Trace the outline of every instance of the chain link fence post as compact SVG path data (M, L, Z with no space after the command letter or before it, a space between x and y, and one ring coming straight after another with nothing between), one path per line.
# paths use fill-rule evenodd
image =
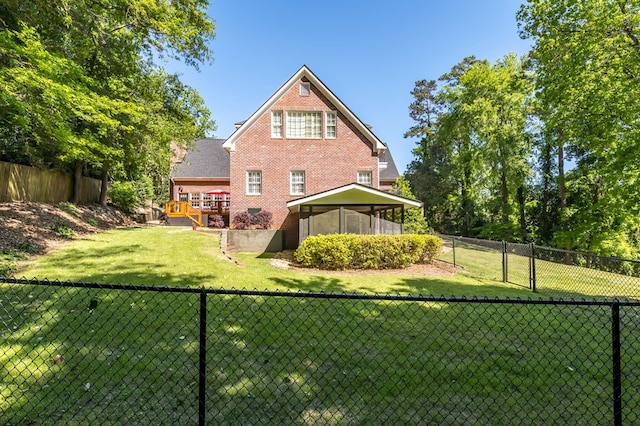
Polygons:
M508 272L507 267L508 269L507 260L507 243L503 239L502 244L502 260L503 278L503 282L508 282Z
M612 303L612 343L613 385L613 404L614 426L622 426L622 395L621 372L621 353L620 330L620 321L619 304L617 301Z
M198 397L199 409L198 413L200 426L205 426L206 422L206 352L207 338L206 334L207 320L207 295L205 287L203 285L200 295L200 310L199 314L200 318L199 325L199 393Z
M530 287L533 292L537 292L536 284L536 268L535 259L536 255L535 248L535 244L531 242L530 247Z
M452 247L453 263L454 269L456 266L456 260L455 243L455 236L452 236Z

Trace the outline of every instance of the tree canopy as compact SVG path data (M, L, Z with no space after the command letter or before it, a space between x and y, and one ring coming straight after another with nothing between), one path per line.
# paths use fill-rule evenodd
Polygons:
M76 2L0 0L0 159L42 167L100 176L106 181L108 175L117 180L138 181L144 176L152 178L143 182L155 188L157 198L166 190L171 141L184 145L214 128L209 112L197 92L181 83L177 76L168 74L154 62L163 57L183 60L192 67L212 59L208 43L214 36L214 24L206 14L207 2L202 0L163 1L135 0L120 1L80 0Z
M640 253L640 125L640 1L529 0L520 7L517 17L521 37L532 40L533 47L525 59L507 55L493 64L471 57L464 59L436 82L419 79L412 93L415 99L408 109L416 124L404 136L420 138L414 151L415 157L406 175L418 197L424 200L428 221L438 231L516 241L525 240L611 255L636 256Z

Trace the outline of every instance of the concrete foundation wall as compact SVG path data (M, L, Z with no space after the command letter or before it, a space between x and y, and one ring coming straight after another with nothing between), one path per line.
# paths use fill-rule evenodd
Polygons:
M228 230L228 245L229 249L239 252L254 252L258 253L269 252L277 252L283 250L284 242L284 231L280 230Z

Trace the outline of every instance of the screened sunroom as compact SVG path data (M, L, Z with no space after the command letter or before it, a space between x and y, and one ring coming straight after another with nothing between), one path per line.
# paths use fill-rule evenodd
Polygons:
M287 206L291 212L298 212L299 224L299 242L310 236L321 234L347 233L360 234L402 234L404 230L404 220L405 210L409 208L422 208L422 202L382 191L370 187L354 183L288 202Z

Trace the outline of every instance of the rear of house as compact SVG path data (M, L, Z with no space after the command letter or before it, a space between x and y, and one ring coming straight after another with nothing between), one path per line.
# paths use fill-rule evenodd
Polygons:
M399 175L386 145L335 96L307 67L303 66L250 117L239 124L235 132L221 145L227 156L216 150L214 162L228 161L229 216L245 211L254 213L263 210L273 213L273 228L284 230L286 247L293 248L308 235L336 232L375 233L401 233L404 208L422 206L419 202L394 195L388 192ZM172 200L185 199L202 204L202 195L214 188L225 188L223 181L195 182L177 174L172 179Z

